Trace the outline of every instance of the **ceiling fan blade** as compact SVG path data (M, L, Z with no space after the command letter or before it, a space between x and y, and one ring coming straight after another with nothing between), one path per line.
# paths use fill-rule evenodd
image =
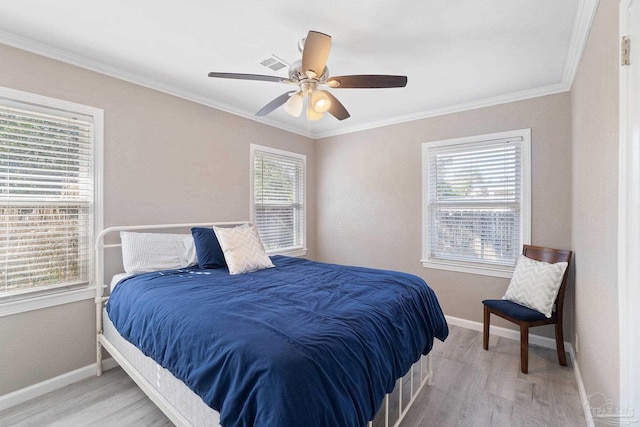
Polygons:
M331 36L315 31L309 31L305 41L302 57L302 71L309 77L317 77L321 75L325 67L328 57L331 45ZM313 72L314 76L309 76L307 72Z
M245 80L266 81L277 82L290 83L294 83L286 78L275 76L262 75L252 74L232 73L214 72L210 72L207 76L217 78L238 79Z
M271 101L255 114L257 116L264 116L275 110L277 108L286 103L289 99L290 95L297 91L289 91L279 96Z
M341 102L334 96L330 92L321 90L326 94L330 100L330 106L328 112L336 118L341 121L350 117L349 113Z
M349 75L347 76L339 76L329 78L326 83L329 87L336 88L386 88L405 87L407 83L407 76L385 75Z

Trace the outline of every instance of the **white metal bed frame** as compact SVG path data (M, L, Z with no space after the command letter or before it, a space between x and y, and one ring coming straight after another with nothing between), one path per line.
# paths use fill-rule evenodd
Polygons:
M97 236L95 245L96 263L95 275L96 281L96 358L97 376L102 375L102 353L104 348L136 383L141 389L172 422L178 426L191 426L190 422L148 381L133 367L126 358L103 334L103 308L109 297L105 295L105 290L108 286L105 282L105 249L120 248L121 244L119 235L120 231L156 231L171 229L189 229L193 227L234 226L248 223L248 221L193 223L126 226L109 227L105 229ZM396 381L397 399L398 418L392 425L398 427L426 383L431 386L433 377L431 354L428 354L413 365L408 374ZM384 401L384 427L390 427L390 419L391 394L386 394ZM403 389L406 385L407 376L409 383L409 401L403 405ZM106 244L105 237L113 233L117 234L118 243ZM413 377L419 372L417 384ZM368 422L368 427L373 427L373 420ZM426 370L424 364L426 358Z

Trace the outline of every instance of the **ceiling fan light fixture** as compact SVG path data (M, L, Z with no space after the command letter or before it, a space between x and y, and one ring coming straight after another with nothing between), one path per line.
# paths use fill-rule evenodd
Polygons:
M292 95L287 101L284 105L283 108L287 113L295 117L299 117L302 111L304 102L303 91L299 91Z
M316 90L312 92L310 99L311 105L314 111L318 113L323 113L327 111L331 106L331 101L328 95L322 90Z
M322 112L318 112L313 108L313 104L310 102L308 102L307 109L307 119L310 121L315 121L319 120L323 117L324 113Z
M349 113L341 102L329 91L317 89L321 87L352 89L396 88L405 87L407 83L407 76L366 74L360 75L347 75L330 77L329 68L326 66L331 46L331 36L317 31L309 31L306 38L300 40L298 45L302 58L291 63L289 69L289 78L266 75L239 73L217 72L209 72L208 77L285 83L298 86L300 91L291 90L275 98L256 113L255 116L265 116L281 106L292 116L299 117L305 108L308 120L320 120L326 111L338 120L344 120L350 117ZM286 63L273 55L263 65L269 66L276 61L279 70Z

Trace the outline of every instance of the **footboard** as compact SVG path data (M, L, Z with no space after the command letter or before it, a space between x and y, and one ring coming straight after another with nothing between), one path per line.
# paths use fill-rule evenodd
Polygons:
M425 385L431 385L433 377L431 353L423 356L414 364L405 376L397 380L396 385L393 392L385 396L383 404L375 418L368 423L368 427L395 427L399 426Z

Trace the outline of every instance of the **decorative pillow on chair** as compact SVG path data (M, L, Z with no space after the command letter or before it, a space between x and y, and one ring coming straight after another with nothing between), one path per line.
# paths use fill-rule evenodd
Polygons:
M561 262L552 264L531 259L524 256L520 255L510 283L503 299L511 301L540 312L548 318L551 317L555 300L562 282L563 276L568 264L567 262Z
M231 228L227 228L212 226L217 237L223 252L230 274L234 275L275 267L266 253L255 226L245 224L241 226Z

